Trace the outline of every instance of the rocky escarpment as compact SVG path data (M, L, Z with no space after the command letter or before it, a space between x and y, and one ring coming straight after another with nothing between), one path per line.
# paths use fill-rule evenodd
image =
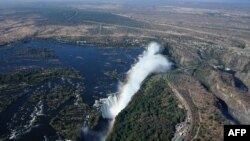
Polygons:
M208 77L211 85L211 89L213 93L227 103L229 110L232 114L234 116L243 124L249 124L250 122L250 108L249 110L250 105L249 100L250 102L250 96L245 86L240 87L236 87L236 85L244 85L242 84L234 84L240 82L234 82L236 81L240 81L236 79L238 78L233 77L233 74L229 74L221 72L216 71L212 71L209 77ZM240 88L244 87L243 88L243 89Z
M249 90L250 84L250 76L249 72L250 68L250 54L248 50L240 49L236 50L231 48L224 48L214 43L198 42L199 41L190 43L189 42L181 43L177 46L173 45L169 46L169 52L174 59L177 63L180 68L179 69L192 76L198 80L213 96L218 98L224 101L228 107L229 112L242 124L250 124L250 106L249 102L250 98Z

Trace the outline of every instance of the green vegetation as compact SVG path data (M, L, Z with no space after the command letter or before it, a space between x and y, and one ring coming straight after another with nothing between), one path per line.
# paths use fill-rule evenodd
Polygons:
M200 53L199 55L202 60L215 60L219 63L222 63L221 58L222 56L221 55L222 51L218 49L211 47L212 48L207 48L201 52Z
M12 104L12 102L17 100L17 99L23 95L22 93L20 94L15 95L11 95L9 96L0 94L0 113L5 110L8 106Z
M91 109L93 110L89 113L88 126L92 129L97 125L99 121L102 117L101 113L98 111L94 109Z
M104 73L104 75L105 75L113 79L121 80L124 78L116 71L118 70L112 70L114 71L109 71Z
M62 84L60 85L55 85L51 90L47 91L39 91L35 93L30 97L29 101L33 103L36 103L40 101L41 100L45 102L47 106L49 111L56 110L61 106L69 101L74 98L76 91L76 89L78 93L83 91L84 88L82 86L77 88L77 90L73 85L67 84Z
M72 97L75 95L73 95L74 91L74 87L69 86L67 85L63 85L65 86L59 85L61 86L57 86L52 89L50 94L48 96L47 94L48 106L49 110L50 108L54 109L59 107L60 105L60 103L64 103Z
M82 92L83 88L79 88L75 91L69 86L60 87L62 86L56 86L52 91L51 89L51 93L47 95L46 99L48 107L49 107L48 110L58 111L58 109L60 109L58 113L57 113L55 117L51 118L50 123L51 126L65 139L67 139L77 141L82 139L80 138L81 132L81 128L87 114L90 122L90 127L95 126L97 123L100 116L100 113L95 109L91 109L88 105L83 102L82 98L79 99L77 103L77 104L72 105L66 101L71 101L76 97L73 97L75 93L81 94L80 93Z
M30 97L22 104L26 107L29 107L31 105L37 105L40 101L47 107L46 111L46 115L50 122L50 125L65 139L76 140L80 140L81 127L84 120L84 114L90 115L90 119L94 122L94 119L96 116L97 111L91 110L87 104L85 104L80 96L84 90L84 85L81 81L73 82L63 81L66 80L81 80L82 76L78 72L71 69L65 68L34 68L28 69L19 70L13 73L0 75L0 86L1 90L0 97L0 112L3 111L20 97L22 97L24 94L23 90L28 89L33 86L40 89L35 89L31 91ZM47 83L52 83L53 78L58 78L56 82L53 82L53 85ZM49 88L41 89L46 85L50 85ZM18 88L22 90L21 93L17 92Z
M81 75L77 72L71 69L65 68L51 68L47 69L43 68L34 68L30 69L26 69L18 70L17 72L9 74L0 74L0 92L4 91L2 90L7 90L16 89L19 87L36 85L37 84L40 82L41 82L50 78L59 78L63 77L74 78L81 78Z
M200 82L205 88L210 89L209 79L208 81L207 77L209 76L210 72L209 68L204 66L201 66L196 69L194 69L193 74L192 74L195 78L199 80Z
M235 39L231 42L233 42L233 46L235 46L235 47L243 49L246 48L246 43L242 40Z
M44 48L24 48L17 50L16 55L19 57L23 57L35 59L55 59L56 57L56 56L53 50L52 49Z
M22 89L24 90L32 86L35 86L46 80L53 78L59 78L63 77L68 78L75 78L82 79L81 75L77 72L71 69L65 68L47 68L49 69L41 68L34 68L30 69L27 69L19 70L13 73L5 74L0 74L0 113L4 110L16 100L24 94L23 90L22 92L16 93L16 91ZM69 88L67 89L61 89L61 92L68 92L64 90L69 90ZM57 96L60 98L65 98L64 95L62 96ZM59 94L58 91L57 93L55 89L54 93Z
M168 86L166 80L161 77L161 75L157 75L159 76L154 76L148 79L127 107L120 113L116 119L112 133L108 136L107 141L146 141L144 140L152 141L170 141L175 133L175 125L181 122L185 119L185 111L179 108L175 98L174 98L170 88Z
M84 104L83 104L76 106L77 105L73 105L67 106L57 114L57 116L53 118L50 122L50 125L57 131L58 131L61 136L63 136L63 138L73 140L73 141L80 140L81 130L82 123L84 122L84 118L83 113L87 111L85 110L88 109L88 106Z

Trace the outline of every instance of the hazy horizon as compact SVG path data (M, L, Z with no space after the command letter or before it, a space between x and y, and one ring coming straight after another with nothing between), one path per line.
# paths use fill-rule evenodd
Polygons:
M150 3L154 4L159 3L167 3L172 2L170 3L181 2L197 2L214 3L249 3L250 1L248 0L145 0L147 1L143 0L10 0L6 1L0 1L1 2L8 2L6 3L15 2L82 2L95 2L93 3L100 2L105 2L122 3L136 3L141 2L146 3Z

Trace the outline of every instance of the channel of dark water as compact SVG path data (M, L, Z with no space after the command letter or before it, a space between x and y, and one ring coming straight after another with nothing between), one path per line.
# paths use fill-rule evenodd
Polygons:
M217 102L218 106L222 113L227 119L231 121L235 124L239 125L240 123L238 119L237 119L231 114L227 105L222 99L218 98L217 99L218 101Z

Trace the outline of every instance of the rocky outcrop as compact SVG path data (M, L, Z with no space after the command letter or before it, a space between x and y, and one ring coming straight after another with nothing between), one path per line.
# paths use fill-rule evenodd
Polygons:
M236 87L234 83L235 79L233 75L234 74L229 74L224 72L214 71L212 71L209 77L207 77L209 80L210 78L209 83L211 86L211 90L215 95L221 99L226 102L232 115L233 115L243 124L250 124L250 105L249 100L250 102L250 97L249 93L240 89Z

